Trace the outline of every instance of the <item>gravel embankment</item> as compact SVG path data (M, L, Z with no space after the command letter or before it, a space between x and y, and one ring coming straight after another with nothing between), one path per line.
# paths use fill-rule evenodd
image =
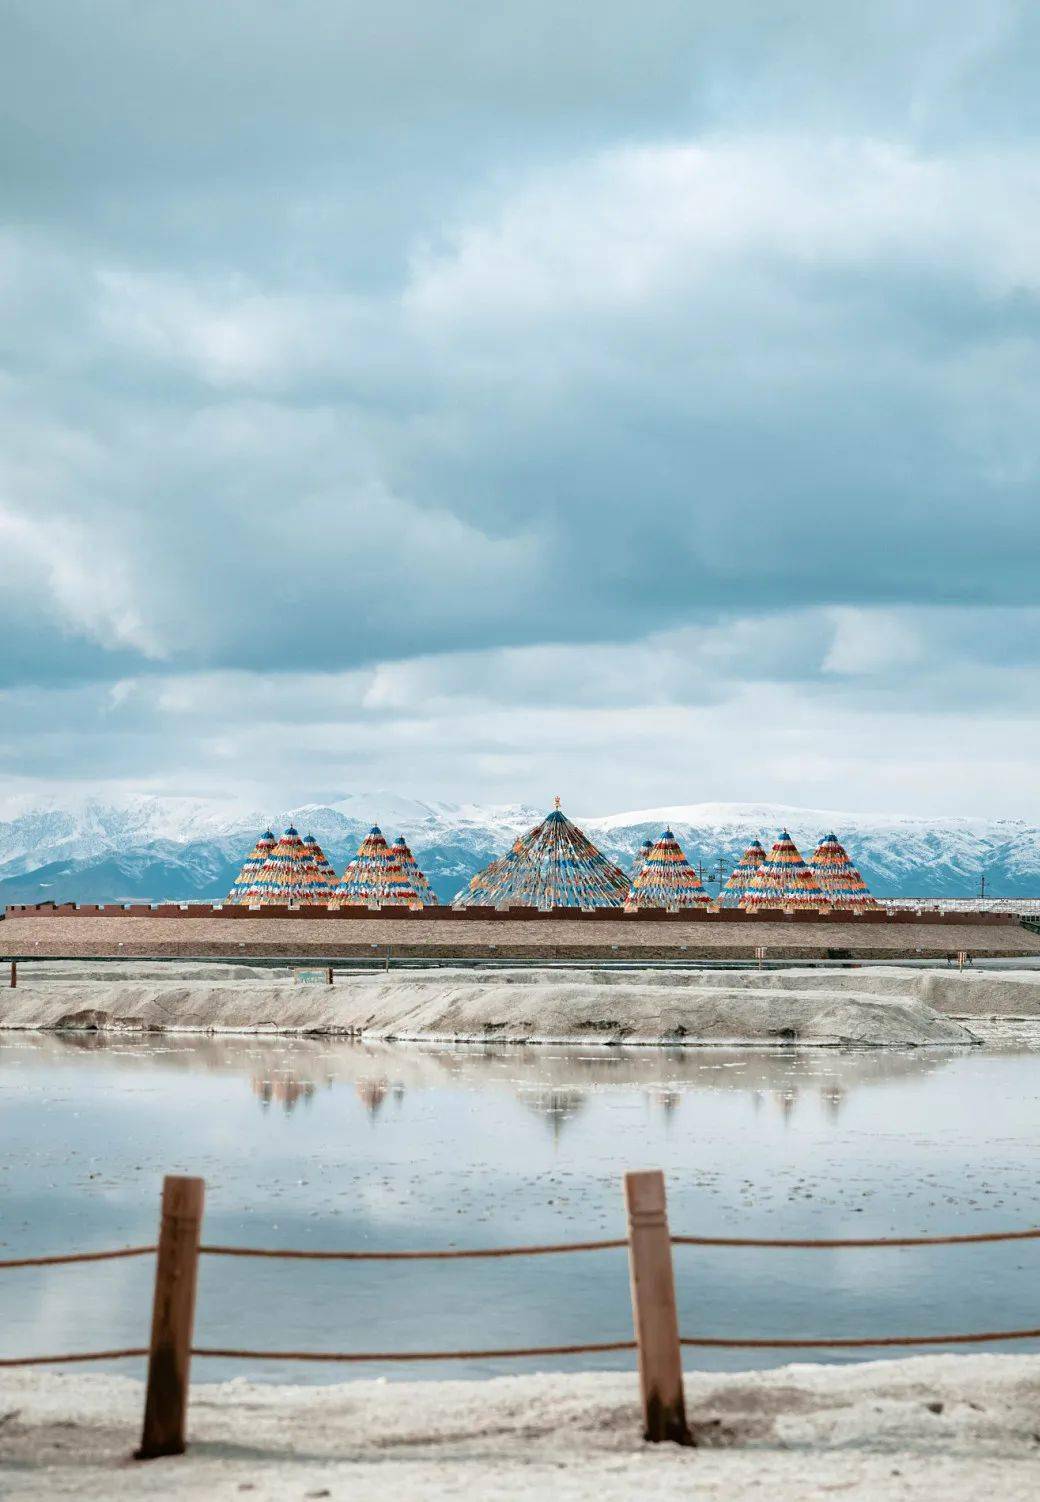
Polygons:
M799 1043L817 1045L958 1045L975 1041L969 1029L944 1012L991 1014L998 1003L1040 1013L1040 977L928 976L913 970L818 972L643 972L542 970L373 972L338 976L333 986L295 983L288 972L226 966L128 964L104 967L65 961L24 965L17 990L0 990L0 1027L148 1031L298 1032L361 1035L376 1039L442 1041L579 1042L583 1044Z

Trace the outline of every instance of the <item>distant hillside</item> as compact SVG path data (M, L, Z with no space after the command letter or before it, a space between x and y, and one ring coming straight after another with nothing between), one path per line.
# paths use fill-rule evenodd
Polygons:
M94 803L36 808L0 823L0 903L49 900L108 901L217 899L225 896L243 858L266 824L278 830L293 821L304 834L313 832L340 871L373 821L389 836L405 834L441 899L450 900L472 875L541 817L545 810L420 802L380 792L354 795L333 805L254 811L213 801L136 797L118 805ZM768 844L786 824L806 856L832 827L846 843L872 889L880 896L972 897L985 874L987 895L1040 897L1040 828L1022 821L868 815L760 804L697 804L596 816L573 815L610 856L627 868L642 841L670 824L692 859L702 863L706 876L729 869L752 837Z

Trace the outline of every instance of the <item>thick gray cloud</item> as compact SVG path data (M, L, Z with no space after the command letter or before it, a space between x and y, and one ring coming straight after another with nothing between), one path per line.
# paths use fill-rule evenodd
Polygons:
M614 0L590 15L565 4L249 3L142 6L129 0L0 3L0 686L6 689L0 773L9 780L231 781L240 746L233 714L278 701L258 781L304 779L281 727L313 717L312 777L333 786L371 775L424 791L410 767L421 742L430 793L502 793L519 777L563 774L588 754L593 723L662 769L639 798L689 797L655 740L669 723L693 742L716 797L758 796L730 753L749 694L808 721L829 715L907 753L972 703L1020 723L1036 683L1036 505L1040 467L1040 174L1036 153L1040 13L1027 4L793 6ZM832 762L827 800L870 802L868 763L854 774ZM931 767L916 774L922 792L964 795L963 778ZM629 801L621 768L603 782L603 799ZM547 716L541 752L528 738L539 705Z
M623 645L543 646L467 652L383 664L342 674L170 673L77 688L18 688L0 694L0 723L18 732L0 736L0 785L8 796L74 788L88 765L98 792L134 788L192 795L231 793L250 806L272 800L280 806L386 786L409 794L542 803L557 790L576 811L688 801L724 801L746 791L761 800L939 813L952 807L987 814L1036 811L1035 768L1040 742L1035 706L1040 689L1035 612L837 609L757 617L704 631L686 628ZM962 641L973 642L978 661L965 661Z

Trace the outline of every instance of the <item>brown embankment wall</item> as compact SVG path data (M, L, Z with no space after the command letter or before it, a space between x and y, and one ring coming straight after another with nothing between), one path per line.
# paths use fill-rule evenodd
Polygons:
M893 959L934 956L964 950L976 956L1007 957L1040 954L1040 937L1006 914L882 912L858 915L807 912L747 914L737 911L678 914L647 912L629 915L607 910L590 913L439 909L422 911L304 908L297 910L160 906L56 907L10 907L0 927L0 956L37 957L94 956L315 956L362 958L389 952L400 957L574 959L753 959L759 946L771 957Z

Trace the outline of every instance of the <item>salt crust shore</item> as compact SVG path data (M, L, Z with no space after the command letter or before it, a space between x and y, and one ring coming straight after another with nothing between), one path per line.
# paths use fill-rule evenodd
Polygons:
M798 1502L844 1493L870 1499L1025 1502L1040 1493L1040 1356L944 1355L845 1366L793 1365L763 1372L686 1374L687 1407L698 1448L643 1444L640 1438L635 1376L627 1373L529 1375L483 1381L379 1382L368 1380L325 1386L268 1386L245 1381L193 1385L188 1455L144 1464L128 1458L140 1432L142 1384L127 1377L29 1372L5 1373L0 1404L0 1495L9 1499L94 1498L254 1499L258 1502L313 1497L352 1499L529 1498L596 1498L600 1502L667 1497L766 1498Z
M95 966L88 962L54 961L23 965L18 988L0 990L0 1028L83 1029L105 1031L284 1032L408 1041L567 1043L637 1045L795 1043L803 1045L950 1046L978 1041L959 1018L1040 1017L1040 975L1036 971L947 973L895 967L846 970L728 971L439 970L339 975L334 986L294 983L288 971L206 964Z

